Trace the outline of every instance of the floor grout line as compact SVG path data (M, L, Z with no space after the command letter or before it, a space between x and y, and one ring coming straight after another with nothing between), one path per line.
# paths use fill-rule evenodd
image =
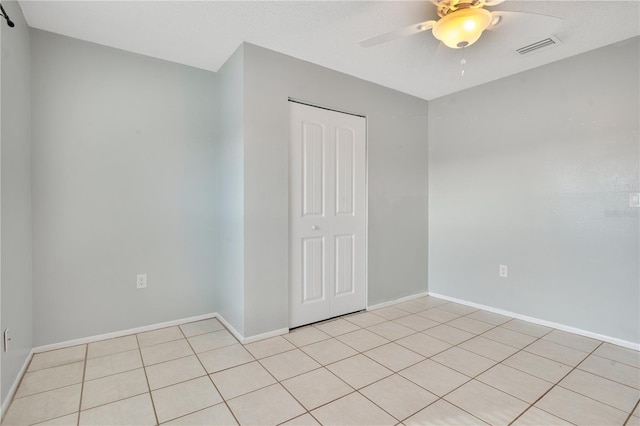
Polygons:
M633 414L640 404L640 400L639 398L634 407L629 414L626 419L624 423L624 426L627 426L633 415Z
M575 370L580 363L575 366L568 372L558 380L555 384L532 403L530 404L529 408L522 413L515 419L514 419L512 423L516 421L520 417L527 411L541 400L548 394L557 386L568 376ZM592 350L583 360L592 354L602 343ZM559 418L563 420L569 421L554 413L548 413ZM547 411L539 407L535 407L541 410L547 412ZM543 338L543 335L539 340ZM568 421L571 423L573 422Z
M147 386L146 392L106 403L99 406L108 405L120 401L142 395L148 392L154 413L156 424L159 424L159 420L151 390L149 380L147 373L147 367L151 367L165 363L192 356L196 358L216 390L222 399L222 402L179 416L178 418L184 417L224 403L227 409L231 414L236 422L240 423L228 404L228 401L241 397L277 384L281 386L288 394L292 398L304 409L304 412L292 418L284 421L286 422L299 417L309 414L313 419L318 420L311 412L334 402L349 395L356 393L394 419L402 422L424 410L430 406L442 400L443 400L475 418L479 418L471 413L445 399L449 395L464 386L475 380L481 383L527 404L529 406L510 422L515 422L533 407L550 392L557 387L570 391L589 399L611 407L624 413L624 410L611 406L605 402L565 387L559 383L576 370L584 371L595 376L629 388L637 390L633 387L617 381L608 377L604 377L586 370L579 368L589 357L596 356L611 361L630 368L634 368L638 369L638 367L603 356L597 355L594 353L605 344L603 342L591 339L599 343L590 353L572 346L544 338L553 332L557 329L545 327L550 329L537 337L520 330L511 328L507 325L510 323L517 324L515 317L499 324L470 316L480 313L489 312L477 309L470 310L463 314L459 313L468 309L459 310L453 302L446 302L431 306L413 301L400 303L399 305L411 303L418 305L422 305L426 308L414 312L406 310L399 306L391 305L378 310L388 310L392 318L388 318L375 313L377 310L360 312L353 315L343 316L307 326L299 327L300 331L306 327L312 327L326 334L326 338L301 345L298 345L289 340L284 336L276 336L282 337L284 341L293 346L293 348L272 354L266 357L258 358L243 344L237 341L234 336L235 343L196 353L190 340L189 339L195 337L214 333L224 331L228 332L224 326L220 324L223 328L218 330L212 330L197 334L191 335L187 337L184 331L181 327L177 326L183 337L176 339L172 339L146 346L144 348L152 348L159 345L175 342L184 338L193 353L189 355L180 356L152 364L146 366L142 354L143 349L140 345L138 336L145 333L132 334L131 336L135 336L138 352L143 366L132 369L110 374L89 380L86 380L87 367L90 359L95 359L135 350L133 348L91 358L88 357L89 348L89 344L84 344L84 351L82 379L80 383L80 399L78 405L78 415L77 424L79 424L82 411L82 401L84 394L84 386L85 382L102 379L108 377L132 371L142 367L144 373ZM423 389L436 397L434 401L422 407L417 411L402 419L397 418L364 394L362 390L384 380L388 379L397 376ZM312 409L308 410L283 383L283 382L321 369L327 371L351 389L347 394L343 395ZM478 380L478 377L497 366L498 364L513 368L529 376L542 380L551 384L550 388L548 389L532 403L523 400L518 397L489 384ZM255 362L269 374L275 382L243 394L235 396L228 400L223 397L213 379L213 375L223 371L227 371L247 364L253 362ZM464 375L468 380L441 396L434 394L428 389L401 375L400 373L413 367L425 361L426 359ZM348 383L329 368L330 366L358 356L362 355L373 362L388 370L391 373L359 388L355 389ZM539 357L559 364L568 367L569 371L558 380L554 382L549 381L516 367L505 364L503 363L521 352L525 352L533 356ZM290 377L279 380L274 375L262 362L266 359L287 353L292 352L298 350L320 365ZM455 347L491 361L492 365L476 374L471 377L465 373L432 358ZM200 355L222 349L239 343L251 356L253 360L219 370L212 373L208 372L200 358ZM396 344L401 348L415 354L419 355L421 359L408 365L397 371L386 366L382 361L378 361L366 353L390 344ZM562 346L586 354L582 360L574 365L567 364L546 356L527 351L526 349L540 340L545 342ZM319 343L331 341L329 340L334 340L348 347L356 353L327 364L323 364L305 351L305 347ZM507 346L517 350L513 353L500 361L486 357L486 356L461 346L465 343L477 337L482 337L494 343ZM419 334L440 341L449 346L445 349L427 356L411 348L397 342L403 339L417 336ZM346 342L341 340L340 337L360 331L367 331L386 340L386 342L361 350L357 349ZM501 328L516 333L535 339L529 343L521 347L517 347L494 338L484 335L497 328ZM471 335L471 337L462 340L455 344L450 343L428 333L428 330L441 326L446 325ZM372 328L386 323L393 323L393 325L404 328L411 331L410 334L397 337L392 339L371 329ZM330 334L318 327L342 319L357 328L345 333ZM397 321L410 316L417 316L438 324L429 327L423 330L416 330ZM464 318L479 322L492 327L478 333L477 329L470 331L461 327L456 321ZM456 315L456 317L443 322L419 315L432 309L436 309ZM363 314L370 314L379 317L382 321L378 323L362 326L354 322L349 321L348 317L354 317ZM78 361L74 361L40 369L34 371L40 371L72 364ZM162 389L192 380L199 379L204 376L199 376L196 378L192 378L168 385L162 387ZM638 401L626 418L625 424L629 422L639 402ZM26 397L70 386L74 386L79 383L75 383L62 387L40 392L26 396ZM394 310L401 311L405 314L397 317L393 314ZM116 338L106 339L99 342L105 342L116 339L123 338L128 336L121 336ZM27 367L25 375L21 378L20 385L26 375L31 372ZM451 305L452 310L442 309L447 305ZM62 349L41 352L44 354ZM474 328L472 323L468 323L470 327ZM418 308L412 305L411 310ZM557 414L549 413L560 418ZM71 347L83 346L83 345L75 345ZM55 418L67 416L66 415L55 417ZM167 330L174 327L166 327ZM165 329L151 331L153 332ZM196 323L201 321L193 321Z
M220 396L228 411L230 412L237 424L240 424L235 414L231 409L231 408L228 404L226 398L221 394L220 390L209 373L205 366L193 347L191 343L185 334L181 327L179 327L181 333L185 336L185 340L186 340L201 366L205 372L206 375L216 391ZM183 417L194 413L198 411L186 414ZM209 334L211 333L209 333L204 333L200 335ZM209 407L205 407L204 409L208 408ZM253 357L252 353L250 355ZM218 349L222 349L220 348L215 348ZM226 329L227 328L223 329L226 330ZM238 343L242 344L239 342L238 342ZM218 330L221 331L223 330ZM192 337L194 336L189 336ZM234 338L235 340L235 335ZM230 346L232 345L227 345ZM225 347L227 346L222 346Z
M150 401L151 401L153 411L156 422L155 424L159 426L159 421L152 394L148 376L144 363L144 359L142 356L142 350L137 333L135 336L138 347L139 354L142 365L143 371L144 372Z
M82 403L84 395L84 385L86 373L88 354L88 345L89 344L85 345L85 352L82 377L81 383L81 387L80 396L78 404L78 416L76 425L79 426L80 422L80 416L82 409Z

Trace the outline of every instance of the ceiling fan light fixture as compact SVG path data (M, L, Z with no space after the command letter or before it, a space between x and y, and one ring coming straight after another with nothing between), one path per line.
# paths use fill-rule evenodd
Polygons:
M450 13L438 20L433 29L433 35L447 46L451 48L460 48L469 46L476 42L480 37L483 31L489 27L493 19L492 14L487 10L480 8L469 8L465 9L460 9Z

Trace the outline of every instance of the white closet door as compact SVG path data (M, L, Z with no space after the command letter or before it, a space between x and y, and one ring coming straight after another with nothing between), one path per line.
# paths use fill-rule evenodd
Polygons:
M290 328L364 309L366 305L366 289L365 274L366 262L365 225L366 192L365 145L365 118L290 102Z

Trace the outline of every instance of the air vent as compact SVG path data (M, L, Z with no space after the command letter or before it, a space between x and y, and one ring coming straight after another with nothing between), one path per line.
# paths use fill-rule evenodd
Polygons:
M547 38L531 44L520 48L515 51L521 55L531 54L530 53L544 49L547 49L553 46L560 44L561 42L557 37L553 36Z

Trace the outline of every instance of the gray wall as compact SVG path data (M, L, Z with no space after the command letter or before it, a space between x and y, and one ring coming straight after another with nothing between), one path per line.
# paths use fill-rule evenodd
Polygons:
M1 330L9 328L12 336L9 351L5 353L0 349L0 362L2 371L1 398L3 402L33 345L32 302L32 239L31 216L31 121L29 31L19 6L15 1L3 1L4 8L15 24L15 28L9 28L4 21L0 23L1 39L1 130L0 141L1 246L0 250L1 314Z
M245 115L244 173L245 337L288 326L288 97L367 116L368 197L368 304L373 304L427 291L427 101L423 100L300 60L246 43L244 47Z
M244 130L244 50L242 45L227 61L217 74L218 89L216 99L218 103L219 124L214 147L216 163L214 170L214 197L215 209L214 232L215 249L214 260L216 303L217 312L221 314L240 334L244 333L244 235L244 171L243 164Z
M639 40L635 38L458 93L430 102L429 149L430 182L429 187L429 291L438 293L638 343L640 339L639 209L629 208L629 191L640 191L639 174ZM508 279L498 277L498 264L509 266Z
M35 346L213 312L216 308L214 300L215 206L213 200L214 141L216 129L215 74L32 29L33 178L34 306ZM138 291L135 284L137 273L148 273L148 289Z

